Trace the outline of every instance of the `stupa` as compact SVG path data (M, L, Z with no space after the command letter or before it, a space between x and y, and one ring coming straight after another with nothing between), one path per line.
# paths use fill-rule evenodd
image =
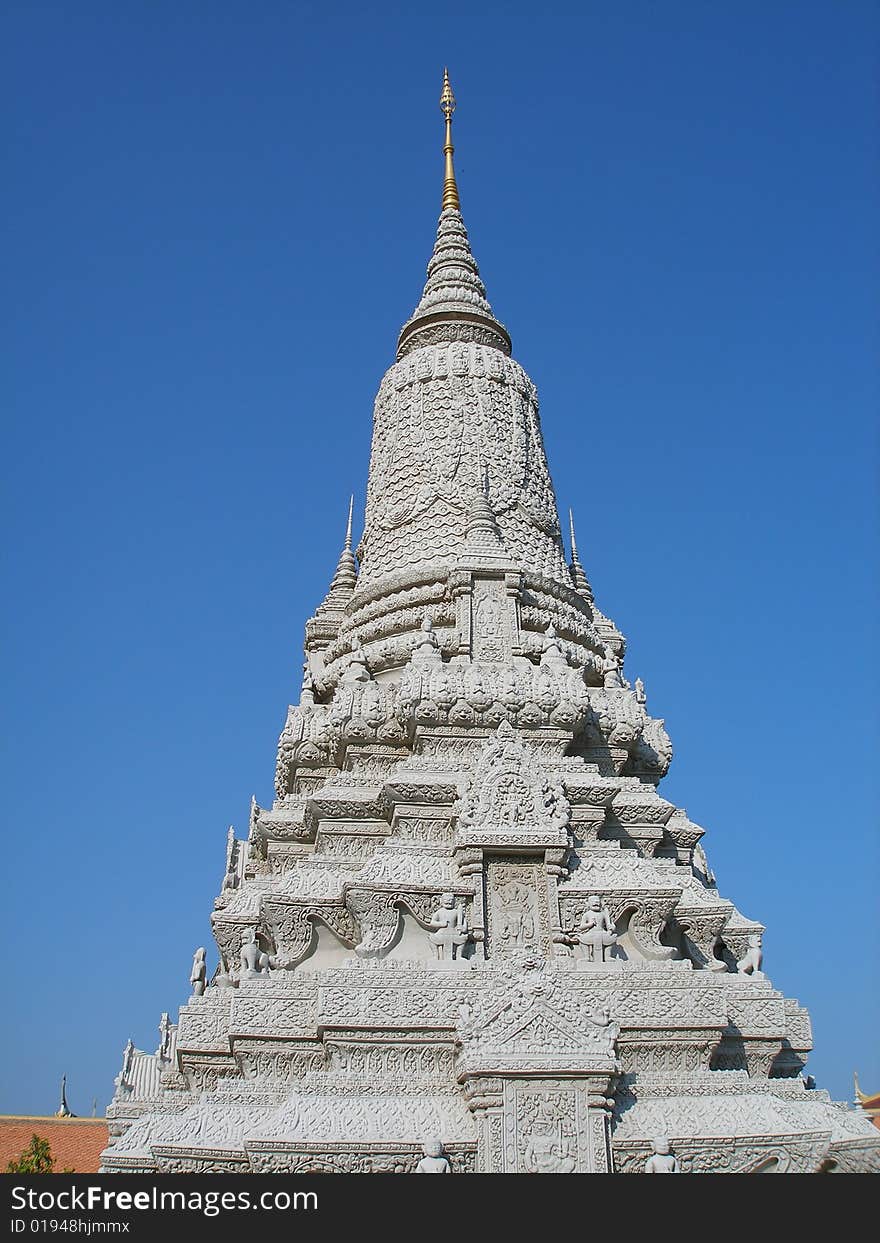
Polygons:
M567 557L532 382L511 355L511 338L491 308L465 229L453 164L453 92L444 74L445 172L439 225L421 300L399 334L397 355L376 396L363 536L353 552L351 523L327 594L306 625L303 687L280 735L272 807L252 804L246 840L228 833L222 887L211 917L220 963L209 979L204 948L193 957L190 997L175 1024L164 1014L154 1055L127 1045L108 1117L112 1140L102 1159L107 1172L791 1172L880 1169L880 1137L864 1115L833 1101L801 1074L812 1042L808 1013L774 988L762 964L762 927L721 894L701 846L704 829L657 792L673 753L663 721L649 714L643 682L626 680L624 636L597 604L571 531Z

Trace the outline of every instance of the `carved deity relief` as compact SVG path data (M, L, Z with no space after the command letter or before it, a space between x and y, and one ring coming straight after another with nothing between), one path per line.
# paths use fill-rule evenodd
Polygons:
M511 881L498 887L493 895L496 941L503 950L522 950L535 948L536 932L535 893L525 884Z
M518 1137L518 1168L526 1173L572 1173L577 1166L577 1138L575 1122L576 1100L574 1091L556 1091L534 1092L520 1091L517 1096L516 1122Z
M512 1173L545 1173L606 1172L608 1168L607 1151L607 1121L603 1110L590 1108L588 1089L583 1084L565 1083L552 1078L508 1082L503 1087L503 1106L500 1112L487 1120L498 1128L487 1133L486 1167L494 1171Z
M429 939L434 949L437 961L454 961L457 955L461 957L463 948L472 937L468 924L463 901L456 902L454 894L448 893L443 895L440 906L431 913Z
M514 776L507 787L500 787L496 790L495 808L497 816L497 823L503 827L515 829L525 825L527 817L527 806L524 801L527 791L525 784L518 776Z
M670 1141L665 1136L652 1139L652 1154L647 1161L645 1167L645 1173L653 1174L658 1173L681 1173L680 1164L670 1145Z
M475 585L473 599L472 651L474 660L502 661L508 656L511 644L509 620L503 586L500 582L483 582Z
M544 925L539 897L540 869L535 865L510 861L492 860L487 869L489 954L500 955L531 951L539 953L546 952Z
M477 765L471 787L457 808L459 827L465 830L472 828L501 835L511 831L557 835L566 829L570 816L570 807L560 784L549 779L533 748L524 742L508 722L502 722L484 748Z

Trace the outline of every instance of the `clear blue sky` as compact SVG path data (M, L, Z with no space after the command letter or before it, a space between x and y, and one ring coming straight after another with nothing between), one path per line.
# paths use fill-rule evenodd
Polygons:
M662 791L708 829L705 844L723 893L767 925L765 966L775 985L811 1008L817 1047L810 1069L839 1099L852 1097L852 1070L879 1090L875 440L877 312L876 5L856 2L604 3L457 6L6 1L1 42L6 129L4 370L6 577L4 949L0 1111L51 1112L65 1070L75 1111L106 1106L126 1038L154 1049L161 1009L176 1012L222 876L226 825L245 831L250 794L270 803L276 738L299 682L303 623L323 594L338 553L350 490L362 512L374 394L423 281L442 190L440 74L448 62L457 96L457 164L465 219L494 305L541 394L544 434L561 507L575 506L581 551L600 603L629 637L628 674L645 678L652 712L665 717L677 754Z

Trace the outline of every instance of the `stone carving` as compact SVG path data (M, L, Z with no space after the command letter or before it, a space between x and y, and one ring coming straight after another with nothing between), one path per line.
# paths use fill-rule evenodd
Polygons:
M603 685L607 688L620 688L624 686L621 671L621 661L610 646L606 646L602 663Z
M764 978L761 969L763 958L760 934L754 933L748 936L748 948L742 958L738 960L736 965L738 973L751 975L755 978Z
M472 939L468 925L463 903L456 904L455 895L448 893L443 895L441 905L432 913L430 926L433 930L429 935L429 939L434 947L438 961L453 961L468 941Z
M523 1129L525 1137L524 1166L528 1173L570 1173L575 1169L576 1159L572 1151L572 1143L564 1132L565 1113L559 1109L558 1096L546 1093L520 1097L528 1121Z
M200 947L195 952L191 970L190 979L193 995L200 996L204 993L206 985L206 948Z
M585 949L586 959L591 962L597 961L604 962L607 950L618 942L614 922L608 909L597 894L589 898L581 919L576 941Z
M346 670L342 677L343 683L361 683L368 682L371 677L363 648L357 638L351 638L351 656Z
M717 884L715 876L710 866L704 849L701 843L698 842L694 847L694 864L695 868L707 887L712 888L716 888Z
M108 1172L598 1173L865 1170L880 1168L880 1138L867 1120L802 1084L811 1035L806 1011L776 991L762 973L759 925L722 897L701 846L702 828L655 790L673 757L663 720L648 716L644 681L624 679L625 638L600 608L573 540L567 563L533 383L511 356L511 339L492 311L469 244L450 173L425 288L377 394L363 536L354 549L351 505L344 544L326 593L306 625L303 677L278 739L273 806L251 805L246 843L227 832L224 874L211 923L221 962L208 988L205 949L197 950L177 1026L164 1014L155 1054L127 1045L108 1118L113 1141L102 1160ZM595 514L594 539L607 538L609 516Z
M559 539L559 524L540 431L535 390L520 366L489 347L442 344L426 346L400 361L385 376L376 401L360 585L369 586L394 571L425 561L424 528L432 526L432 555L454 560L465 537L468 501L476 489L478 462L488 471L493 506L506 548L518 562L536 566L561 582L571 583ZM492 434L499 427L504 427L507 437Z
M250 928L244 936L240 954L241 973L244 978L254 978L268 973L274 962L271 956L260 949L256 928Z
M635 739L629 751L629 756L625 771L634 775L644 776L648 779L656 782L666 775L673 757L672 743L662 720L646 717L641 732Z
M395 689L386 691L389 714L391 701L396 699L395 711L400 719L419 726L450 725L459 729L470 726L496 727L502 721L530 729L543 725L573 729L592 717L589 694L581 676L567 666L514 665L505 660L486 657L465 666L442 663L410 664L403 669ZM635 703L628 696L634 708L628 736L630 749L634 749L639 735L646 727L646 719L635 712ZM499 650L492 639L493 651Z
M502 953L535 948L536 936L536 901L533 886L511 878L493 891L494 939Z
M559 974L550 972L541 956L529 951L513 953L497 964L492 984L459 1006L457 1026L464 1048L461 1062L487 1061L495 1065L505 1062L512 1066L528 1065L543 1052L560 1065L570 1059L580 1062L598 1061L603 1066L613 1066L620 1026L606 1006L597 1012L582 1004L574 1003Z
M559 643L556 628L552 620L546 627L544 641L542 645L542 652L541 665L554 669L566 670L568 666L564 653Z
M681 1172L679 1163L671 1148L668 1138L664 1137L658 1137L652 1140L652 1153L645 1165L645 1173L652 1174L677 1173Z
M452 1172L450 1163L444 1153L442 1142L436 1138L426 1141L423 1147L423 1155L416 1168L416 1173L443 1173L447 1174Z
M412 657L413 663L425 665L433 665L441 662L441 656L439 644L431 619L426 614L422 621L420 635L415 646Z
M114 1101L117 1105L131 1095L134 1087L131 1077L132 1066L136 1050L133 1041L129 1038L124 1048L122 1066L114 1081L115 1092Z
M493 661L505 659L509 648L509 634L504 604L498 584L491 582L481 584L475 591L473 599L473 654L475 659Z
M346 898L347 904L354 914L362 934L355 948L357 955L364 958L379 957L389 949L399 925L400 913L393 892L378 892L358 889L349 891Z
M521 739L507 721L503 721L480 755L471 789L458 805L458 822L461 830L504 837L512 831L523 830L536 834L545 834L554 841L563 841L570 816L570 806L564 794L561 783L550 778L531 749Z
M160 1037L160 1043L157 1055L160 1060L166 1061L170 1059L174 1028L167 1012L163 1012L159 1025Z

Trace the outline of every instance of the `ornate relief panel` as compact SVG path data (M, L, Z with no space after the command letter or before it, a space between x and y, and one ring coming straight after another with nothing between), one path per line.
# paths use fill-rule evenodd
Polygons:
M493 580L488 579L475 581L471 598L472 656L475 661L502 661L509 658L514 638L510 606L503 579Z
M550 950L550 934L546 906L546 888L543 863L524 861L521 857L513 856L489 856L485 872L486 884L486 909L488 914L487 949L488 956L532 951L548 957Z
M573 1173L606 1172L608 1168L608 1147L606 1114L603 1109L589 1106L589 1092L584 1084L566 1083L551 1079L531 1081L508 1081L504 1086L503 1131L503 1171L510 1173Z

